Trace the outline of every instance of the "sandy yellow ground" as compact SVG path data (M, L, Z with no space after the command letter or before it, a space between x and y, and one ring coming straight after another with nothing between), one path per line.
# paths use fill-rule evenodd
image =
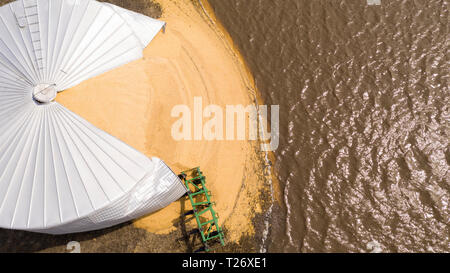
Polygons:
M232 44L222 29L216 22L206 3L195 4L191 1L180 1L160 0L163 11L162 20L167 22L166 32L158 35L145 50L143 58L85 82L76 87L59 94L56 100L98 127L115 136L149 156L156 156L162 159L176 172L200 165L207 177L207 183L214 196L221 222L225 224L228 231L228 239L237 241L243 233L252 234L251 219L254 213L260 211L257 200L260 190L264 185L261 163L256 144L248 141L175 141L171 135L171 126L178 119L171 117L171 110L175 105L184 104L193 109L194 96L202 97L203 105L214 104L221 106L242 104L247 105L252 104L255 98L253 84L238 53L233 48ZM134 222L135 226L156 233L164 234L173 230L180 215L181 203L176 202L168 207Z

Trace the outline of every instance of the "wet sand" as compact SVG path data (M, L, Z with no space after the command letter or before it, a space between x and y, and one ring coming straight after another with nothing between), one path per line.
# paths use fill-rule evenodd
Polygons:
M255 237L255 220L267 204L260 199L267 195L269 174L263 172L265 163L264 154L258 151L259 143L246 141L175 141L171 135L171 126L178 118L171 117L171 109L177 105L185 105L194 110L194 97L202 97L203 106L214 104L224 108L228 105L251 105L256 99L254 85L238 52L234 51L231 41L215 21L213 14L207 13L208 7L188 1L171 1L161 0L151 6L156 12L159 5L162 10L161 20L167 22L166 32L158 34L145 50L143 58L84 82L77 86L58 94L57 101L101 129L120 139L150 157L155 156L161 158L177 173L200 165L207 178L207 185L212 192L221 223L225 228L228 247L236 251L254 251L256 243L238 245L242 238L248 241ZM22 235L32 237L36 244L28 250L24 246L17 251L66 251L64 243L81 238L84 251L142 252L153 251L192 251L193 246L178 242L191 229L195 227L195 221L179 217L189 209L188 201L181 200L155 213L137 220L133 223L103 231L60 237L42 235L41 239L58 238L50 248L43 245L39 247L40 235ZM108 237L116 242L117 247L108 244ZM8 231L11 237L18 234ZM5 250L14 251L12 246Z

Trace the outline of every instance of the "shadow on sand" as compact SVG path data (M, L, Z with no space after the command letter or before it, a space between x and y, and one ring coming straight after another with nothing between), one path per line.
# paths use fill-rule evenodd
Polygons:
M4 253L7 252L14 252L19 253L36 252L50 248L60 246L65 246L68 242L73 241L81 242L95 239L95 238L109 234L130 225L131 221L126 223L102 230L73 234L57 235L43 234L23 231L0 229L0 252ZM68 249L67 252L71 252Z
M181 209L181 214L179 218L173 221L174 226L180 229L182 237L177 239L177 241L182 243L185 245L187 253L192 253L198 250L203 246L200 239L200 236L197 229L190 228L187 224L191 222L191 221L195 221L195 217L191 214L191 210L186 210L186 202L189 198L185 196L179 200Z

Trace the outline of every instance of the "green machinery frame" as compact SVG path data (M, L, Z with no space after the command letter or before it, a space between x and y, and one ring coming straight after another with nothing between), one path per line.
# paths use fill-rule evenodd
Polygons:
M208 252L212 250L209 244L218 242L223 246L225 245L223 228L219 226L218 215L213 208L215 203L211 201L211 193L206 186L206 178L201 171L199 166L192 169L181 172L179 176L183 181L188 190L187 195L191 203L192 207L191 213L193 214L196 220L198 228L198 232L201 236L201 239L204 246L204 250ZM205 217L207 221L202 221Z

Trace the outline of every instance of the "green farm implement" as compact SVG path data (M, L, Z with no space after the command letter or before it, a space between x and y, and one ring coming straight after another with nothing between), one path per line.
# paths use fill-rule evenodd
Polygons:
M215 204L211 199L211 193L206 186L206 178L198 167L192 169L181 172L179 176L185 184L188 191L186 195L189 199L192 206L192 210L185 214L193 214L197 224L198 230L195 232L200 234L203 246L202 250L208 252L212 250L211 246L219 244L225 246L223 229L219 226L218 215L213 208Z

